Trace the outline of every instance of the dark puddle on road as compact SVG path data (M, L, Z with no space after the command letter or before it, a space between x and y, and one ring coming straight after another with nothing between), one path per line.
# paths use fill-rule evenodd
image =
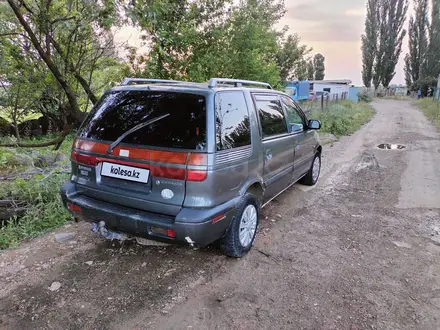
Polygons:
M388 150L401 150L406 148L406 146L405 145L395 144L379 144L378 147L379 149Z

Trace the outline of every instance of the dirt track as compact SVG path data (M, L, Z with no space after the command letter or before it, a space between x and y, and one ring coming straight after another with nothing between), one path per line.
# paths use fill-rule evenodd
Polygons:
M92 235L85 224L73 224L57 232L76 232L73 242L57 243L52 233L22 245L19 249L0 253L0 328L11 329L349 329L440 329L440 137L433 126L407 101L382 100L373 104L378 112L372 121L355 134L325 148L321 181L316 188L310 189L297 185L281 196L264 210L264 217L255 247L249 255L239 260L227 259L214 247L196 251L179 247L143 247L133 244L115 246ZM398 143L407 146L404 150L380 150L375 147L381 143ZM55 280L62 284L58 292L47 289Z

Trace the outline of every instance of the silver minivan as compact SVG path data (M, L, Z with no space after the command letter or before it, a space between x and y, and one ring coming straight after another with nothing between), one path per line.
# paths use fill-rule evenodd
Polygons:
M83 123L74 141L71 154L72 172L70 180L63 185L61 193L64 204L78 218L91 222L94 230L108 238L120 238L133 237L170 243L180 243L198 247L218 242L222 251L228 256L241 257L251 249L258 229L260 209L270 201L298 181L307 185L316 185L320 172L322 147L316 132L321 126L319 121L307 119L300 107L286 94L272 89L269 84L242 80L215 78L204 84L165 80L126 78L123 84L106 92Z

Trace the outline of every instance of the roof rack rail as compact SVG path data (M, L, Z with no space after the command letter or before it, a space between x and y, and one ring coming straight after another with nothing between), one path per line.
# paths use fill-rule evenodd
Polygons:
M153 79L135 78L125 78L121 85L129 85L132 83L146 83L150 84L161 83L183 83L183 81L172 80L158 79Z
M244 85L256 85L263 86L268 89L272 89L272 87L270 84L262 82L253 81L236 79L222 78L211 78L208 87L210 88L214 88L220 83L233 83L235 87L240 87Z

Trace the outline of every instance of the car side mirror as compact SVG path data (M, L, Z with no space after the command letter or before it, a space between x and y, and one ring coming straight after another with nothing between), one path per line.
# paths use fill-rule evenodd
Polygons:
M313 130L317 130L321 129L321 122L318 120L309 120L308 127L308 128Z

